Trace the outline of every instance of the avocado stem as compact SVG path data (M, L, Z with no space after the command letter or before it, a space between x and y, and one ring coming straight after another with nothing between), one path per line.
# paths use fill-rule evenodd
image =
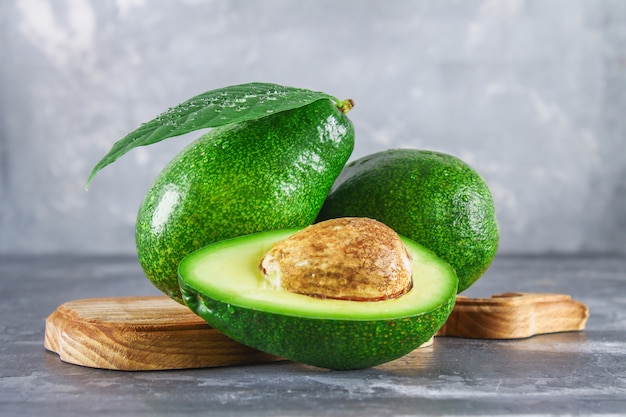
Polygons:
M354 106L354 104L355 104L353 99L347 99L338 103L338 107L341 112L345 114L349 112Z

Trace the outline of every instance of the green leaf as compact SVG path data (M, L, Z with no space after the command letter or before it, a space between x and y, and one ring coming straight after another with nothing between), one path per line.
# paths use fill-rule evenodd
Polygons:
M87 181L87 187L98 172L106 166L112 163L135 147L149 145L171 137L177 136L201 129L217 127L240 122L257 119L288 110L304 106L322 99L331 99L340 106L339 100L327 94L299 88L289 87L268 83L248 83L209 91L194 97L170 109L136 129L114 144L110 150L94 167Z

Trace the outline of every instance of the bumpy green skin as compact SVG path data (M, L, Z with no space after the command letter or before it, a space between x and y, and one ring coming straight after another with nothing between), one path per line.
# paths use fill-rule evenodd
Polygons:
M456 271L459 281L458 293L464 291L483 275L492 262L498 248L499 230L492 195L485 181L475 170L459 159L450 155L436 152L412 149L392 149L363 157L348 164L338 178L319 215L318 221L339 217L353 216L374 218L386 224L397 232L425 246L451 265Z
M446 321L456 301L453 293L448 301L432 310L404 318L380 320L342 320L316 319L258 311L242 307L234 307L201 294L188 285L181 281L181 287L185 303L197 314L215 328L237 341L262 351L297 362L330 369L345 370L367 368L391 361L404 356L430 339Z
M177 277L177 268L180 261L187 254L210 243L263 230L303 227L313 223L330 188L351 154L354 144L354 131L352 123L330 100L320 100L303 107L254 120L213 130L187 147L164 168L147 193L140 207L136 223L136 243L139 261L148 279L165 294L182 303Z

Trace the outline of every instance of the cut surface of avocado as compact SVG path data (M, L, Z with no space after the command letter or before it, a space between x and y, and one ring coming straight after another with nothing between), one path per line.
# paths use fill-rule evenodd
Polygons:
M184 302L211 325L233 339L263 351L302 363L334 369L353 369L374 366L403 356L430 339L445 322L454 304L458 281L453 269L431 252L407 238L402 239L412 260L413 286L407 293L397 298L378 301L354 301L312 297L275 288L265 279L259 266L261 260L274 244L290 236L300 229L289 229L251 234L209 245L185 257L179 267L179 281Z

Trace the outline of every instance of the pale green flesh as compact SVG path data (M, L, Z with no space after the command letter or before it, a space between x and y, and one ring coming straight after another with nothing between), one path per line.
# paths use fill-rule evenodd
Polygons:
M208 297L235 307L239 306L261 311L309 318L362 320L399 318L412 316L435 308L448 301L453 286L456 293L457 278L450 266L419 245L405 238L403 240L412 259L413 287L409 292L395 299L380 301L351 301L332 299L322 299L275 289L269 285L264 278L259 266L262 258L275 242L285 239L298 230L290 230L263 232L224 241L208 246L193 253L184 258L179 267L179 274L182 281Z

